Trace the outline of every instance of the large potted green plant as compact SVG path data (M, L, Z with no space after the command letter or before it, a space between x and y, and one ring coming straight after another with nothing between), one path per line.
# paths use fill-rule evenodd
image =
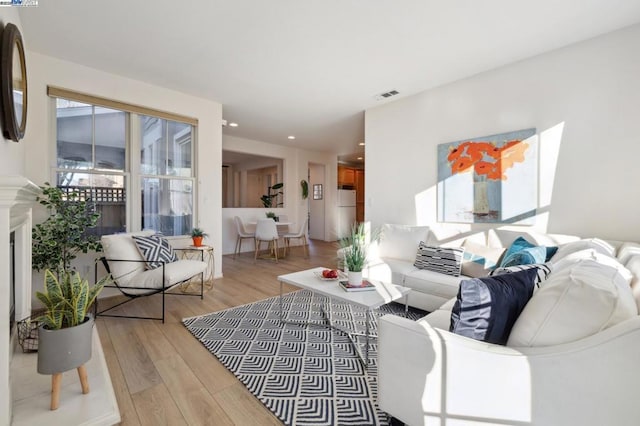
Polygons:
M45 221L35 225L32 231L32 265L35 270L45 271L44 291L35 293L44 306L45 312L38 320L41 324L38 329L38 372L42 374L53 374L51 409L55 410L58 406L61 373L72 368L78 368L84 394L89 392L84 364L91 356L91 350L93 319L87 313L98 294L102 289L107 278L92 286L72 268L72 262L80 252L98 251L101 247L97 236L90 234L90 229L95 227L100 216L89 202L76 191L68 191L45 183L38 201L46 208L49 215Z
M36 292L37 299L44 305L45 311L42 316L37 319L41 324L38 329L38 339L39 340L37 370L41 374L53 374L51 407L52 411L58 408L61 374L70 369L77 368L81 381L83 393L89 393L86 372L84 365L91 357L92 329L95 322L88 311L108 280L108 276L92 286L75 271L58 271L57 275L47 269L45 273L44 292Z
M48 218L43 222L36 225L32 231L32 264L34 269L38 271L50 270L58 274L62 271L70 271L72 260L76 258L78 253L87 253L91 251L98 251L101 247L98 237L87 233L89 229L96 227L100 214L93 209L91 204L81 197L77 191L66 192L62 189L46 183L41 187L42 193L37 202L46 207L49 214Z

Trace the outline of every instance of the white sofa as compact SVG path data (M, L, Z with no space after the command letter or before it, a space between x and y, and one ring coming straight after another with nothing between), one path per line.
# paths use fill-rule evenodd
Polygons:
M640 354L640 318L637 313L638 296L621 284L615 297L626 302L626 316L611 326L613 315L599 309L608 303L597 283L592 287L574 284L572 288L583 296L572 299L571 291L563 292L561 302L550 302L548 296L553 293L552 279L558 282L565 276L572 280L576 263L567 256L565 262L557 261L549 279L549 290L545 290L544 284L534 294L516 322L506 347L479 341L448 332L454 298L418 322L390 315L381 318L378 325L378 400L380 408L408 425L475 425L498 424L535 425L634 425L640 424L640 409L635 392L640 380L640 370L637 365ZM611 258L591 250L588 260L576 260L581 266L602 267L605 275L627 280L637 294L640 271L640 246L632 243L618 244L612 248ZM495 230L487 233L488 244L506 243L522 231ZM565 316L536 324L539 329L531 331L531 322L538 319L541 304L547 306L549 318L559 312ZM560 240L577 240L570 237L533 234L525 237L532 242L546 243ZM589 326L590 318L603 315L602 323ZM596 290L584 293L584 288ZM568 311L561 311L569 305Z
M463 275L456 277L414 267L418 245L422 241L431 246L462 247L466 245L481 246L491 249L506 249L521 235L532 243L549 246L554 246L576 240L580 237L557 234L544 234L529 230L524 230L512 227L469 233L437 231L425 226L413 226L386 224L381 227L378 241L371 244L367 267L363 271L365 277L390 282L412 288L409 298L409 305L431 312L434 311L457 294L460 281L470 277ZM338 258L342 257L339 251Z

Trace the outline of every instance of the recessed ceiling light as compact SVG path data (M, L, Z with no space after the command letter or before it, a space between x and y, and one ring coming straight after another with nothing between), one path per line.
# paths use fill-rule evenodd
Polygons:
M229 125L231 127L238 127L238 123L234 122L230 122Z
M292 135L288 136L289 141L290 140L292 140L296 139L296 137Z
M357 157L358 160L363 160L363 157Z
M361 142L360 141L359 146L365 146L365 142Z

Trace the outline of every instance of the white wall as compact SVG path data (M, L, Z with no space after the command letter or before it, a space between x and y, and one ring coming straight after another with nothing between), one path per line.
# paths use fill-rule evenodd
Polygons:
M284 194L284 207L267 209L261 208L222 208L222 241L223 254L233 253L236 241L236 230L233 220L234 216L240 216L244 222L254 222L259 218L263 218L266 211L272 211L278 214L287 214L291 222L295 222L295 227L299 226L307 213L307 200L302 200L300 181L307 178L308 162L324 164L327 171L325 189L325 195L329 204L335 207L326 216L326 223L324 241L335 241L335 216L337 177L337 157L335 153L327 153L294 148L226 135L223 135L222 148L226 150L251 154L280 158L284 160L283 186ZM250 251L254 249L253 242L245 240L242 245L242 251Z
M222 107L219 103L93 69L81 65L28 51L26 56L29 84L29 115L24 145L28 151L25 169L27 177L37 184L52 180L53 167L55 163L55 132L55 116L54 103L46 94L47 85L52 85L124 102L148 107L196 118L199 120L197 135L196 166L198 172L197 215L198 224L193 225L204 229L210 236L207 243L216 248L215 260L217 276L221 276L221 199L220 195L221 179ZM34 289L39 286L34 281Z
M538 218L535 226L545 231L624 240L640 240L640 192L637 188L640 176L640 24L632 27L532 58L366 111L366 216L375 226L383 223L436 224L437 144L533 127L537 128L541 146Z

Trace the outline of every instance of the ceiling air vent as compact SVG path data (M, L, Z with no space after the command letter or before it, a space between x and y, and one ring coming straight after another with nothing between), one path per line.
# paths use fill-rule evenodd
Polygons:
M375 99L378 100L382 100L387 99L391 97L399 94L400 93L396 90L392 90L387 92L386 92L375 96Z

